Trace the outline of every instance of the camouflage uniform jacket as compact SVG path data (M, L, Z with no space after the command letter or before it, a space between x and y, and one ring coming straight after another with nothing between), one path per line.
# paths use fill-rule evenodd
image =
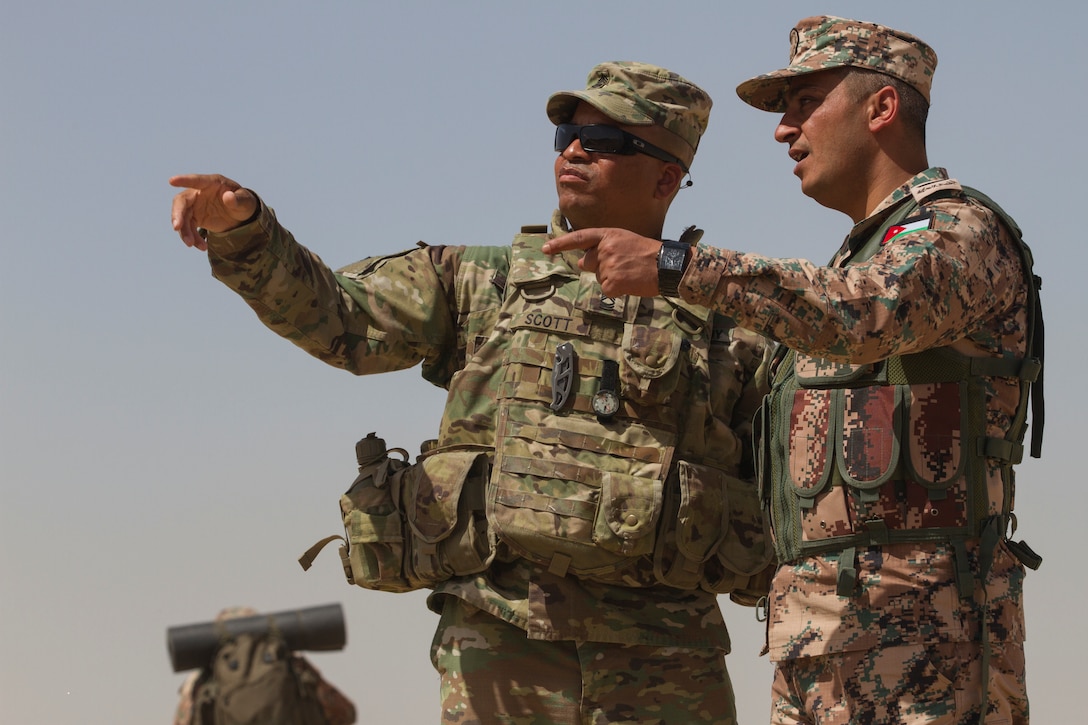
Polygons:
M925 196L926 187L959 188L942 169L929 168L892 193L868 218L856 225L829 266L818 266L802 259L776 259L724 250L700 252L679 288L685 299L732 315L739 324L768 336L799 352L836 362L862 364L945 346L971 357L1019 358L1025 356L1027 286L1016 241L994 211L961 195L940 195L923 203L933 220L929 227L890 238L866 261L848 264L862 245L888 225L901 200ZM990 640L1020 642L1025 637L1021 594L1024 569L1003 543L999 546L984 588L975 585L974 600L958 596L953 551L946 543L928 542L865 547L858 551L855 596L837 595L838 553L812 554L782 565L773 581L768 630L769 650L774 661L904 644L979 640L981 627L976 607L987 606ZM1017 379L984 378L986 435L1003 438L1021 401L1021 390ZM977 542L967 543L971 570L976 566ZM988 464L988 480L1001 477L995 466Z
M478 294L457 287L463 279L490 280L491 273L465 275L458 269L469 255L473 260L487 259L487 254L468 255L474 248L424 245L400 254L364 260L335 273L277 223L273 210L263 207L256 220L225 234L208 234L209 258L214 276L241 295L267 326L317 358L357 374L370 374L422 365L423 378L450 391L437 444L486 449L495 447L497 402L483 379L487 371L464 370L474 348L482 343L478 320L495 314L496 296L484 289ZM552 573L519 557L498 557L486 571L474 576L458 577L436 584L429 605L438 612L442 595L454 595L527 631L528 637L549 640L569 639L664 646L716 647L728 651L729 640L716 596L706 591L653 586L634 588L598 583ZM749 421L762 393L748 384L763 359L763 344L755 335L751 345L738 339L730 348L737 383L729 390L709 391L718 410L735 411L734 421ZM734 439L732 446L739 461L744 439ZM562 231L564 221L556 212L552 228ZM576 256L562 258L578 274Z

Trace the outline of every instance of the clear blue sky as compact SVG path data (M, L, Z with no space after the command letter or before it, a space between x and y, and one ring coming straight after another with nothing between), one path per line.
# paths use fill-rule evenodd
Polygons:
M665 232L698 223L712 245L826 261L850 224L801 195L784 148L771 139L775 116L747 108L734 95L737 82L787 62L789 30L800 17L826 12L882 22L913 32L933 44L939 56L930 126L930 161L997 199L1021 224L1036 255L1047 315L1049 416L1044 458L1019 467L1020 532L1047 560L1027 581L1029 688L1036 723L1070 722L1083 685L1083 475L1085 299L1081 294L1086 257L1077 216L1085 192L1083 37L1088 11L1078 3L810 3L623 2L135 2L42 2L7 5L0 28L0 217L5 225L0 287L0 721L8 725L169 723L183 676L170 671L165 628L211 618L223 606L248 605L267 611L341 601L348 615L348 648L311 660L358 704L364 723L436 723L438 682L427 655L436 620L419 594L381 595L345 585L332 548L305 574L294 560L315 540L340 530L337 498L355 477L353 442L371 431L410 451L435 432L444 396L412 371L360 380L309 358L262 327L245 305L210 277L204 255L184 247L170 229L168 176L185 172L221 172L257 190L292 231L334 267L416 243L507 243L522 224L546 223L554 204L552 133L543 105L552 91L581 87L590 68L601 60L642 60L670 67L705 87L717 101L687 189L675 203ZM771 666L759 653L761 630L750 610L723 602L735 645L729 661L744 723L766 722Z

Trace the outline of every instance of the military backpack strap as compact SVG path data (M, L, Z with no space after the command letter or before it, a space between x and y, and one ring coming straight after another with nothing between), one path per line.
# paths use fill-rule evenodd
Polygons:
M996 202L978 190L964 186L963 192L996 213L1016 239L1024 276L1028 287L1026 305L1028 332L1024 358L1020 360L972 359L972 374L1019 378L1022 395L1006 439L983 439L987 449L979 452L986 456L999 458L1010 464L1020 463L1022 456L1029 396L1032 418L1030 456L1040 458L1045 418L1043 382L1044 342L1044 327L1040 295L1043 280L1034 273L1033 257L1019 226ZM1006 533L1004 517L990 520L981 531L978 580L984 582L990 570L998 543L1003 539L1009 549L1020 562L1031 569L1038 569L1043 560L1025 541L1013 542ZM980 725L985 721L987 710L991 648L989 632L989 617L985 615L985 601L981 619L982 688L980 700L983 704L979 717Z
M1022 454L1022 442L1025 430L1029 398L1032 420L1030 446L1030 456L1040 458L1045 419L1045 412L1043 378L1044 356L1044 326L1040 294L1042 278L1035 274L1032 252L1023 239L1022 230L1012 217L987 195L971 187L962 186L963 193L979 202L997 214L1016 239L1028 291L1026 302L1029 334L1024 358L1015 372L1003 371L988 372L980 370L979 374L1020 378L1022 390L1021 401L1011 425L1008 438L1014 449L1008 452L1010 462L1018 463ZM991 364L1002 364L1008 361L993 360ZM979 365L987 364L980 361Z

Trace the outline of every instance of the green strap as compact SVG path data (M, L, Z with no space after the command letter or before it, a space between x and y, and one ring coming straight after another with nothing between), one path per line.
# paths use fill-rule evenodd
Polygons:
M345 537L341 535L331 535L320 540L313 545L303 553L298 560L304 571L308 571L316 557L325 546L336 539L340 539L347 543Z
M1018 541L1006 540L1006 545L1016 558L1025 566L1033 570L1038 570L1042 562L1042 557L1035 552L1024 540Z
M870 545L878 545L882 546L890 543L889 530L886 523L883 519L873 519L865 521L865 527L869 537Z
M1025 447L1020 443L1001 438L985 437L978 440L977 452L981 457L997 459L1013 465L1021 463Z
M980 702L979 725L985 725L986 718L989 708L988 702L989 682L990 662L992 653L989 638L988 617L983 616L981 627L982 636L981 651L981 666L982 688ZM988 603L988 598L984 598L984 608Z
M979 614L981 638L981 667L982 687L980 703L979 725L984 725L988 711L989 676L992 650L989 635L988 589L985 584L993 562L997 547L1004 534L1004 522L1001 517L993 516L984 524L981 534L979 548L978 578L983 590L983 599Z
M1021 400L1009 433L1018 431L1022 439L1024 433L1029 397L1032 419L1030 447L1030 456L1040 458L1045 417L1043 381L1044 341L1044 328L1040 294L1042 279L1033 272L1033 256L1029 247L1023 240L1023 234L1018 224L991 198L974 188L964 185L963 190L966 195L979 201L999 215L1019 243L1019 251L1028 288L1027 306L1028 338L1025 359L1038 365L1038 370L1032 378L1023 377Z
M1038 359L1020 359L986 358L976 357L970 359L969 369L972 375L995 377L1017 378L1029 383L1037 381L1042 370L1042 365Z
M985 583L992 566L997 547L1004 534L1004 525L1002 517L993 516L984 523L980 535L978 571L978 577L981 582Z
M853 595L857 580L856 559L856 548L850 547L840 553L838 561L838 575L836 592L838 596L845 597L849 597Z
M952 541L954 553L955 576L958 593L961 599L967 599L972 597L973 593L973 581L966 549L965 540L962 538L957 538Z

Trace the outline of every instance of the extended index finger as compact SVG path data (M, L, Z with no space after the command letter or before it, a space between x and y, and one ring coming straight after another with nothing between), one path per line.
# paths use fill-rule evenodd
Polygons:
M606 229L584 229L574 231L548 241L543 245L542 250L545 254L553 254L568 250L579 249L585 250L596 246L603 239Z
M230 179L219 174L182 174L171 177L168 182L171 186L178 187L195 189L199 190L222 184L233 190L240 188L240 185Z

